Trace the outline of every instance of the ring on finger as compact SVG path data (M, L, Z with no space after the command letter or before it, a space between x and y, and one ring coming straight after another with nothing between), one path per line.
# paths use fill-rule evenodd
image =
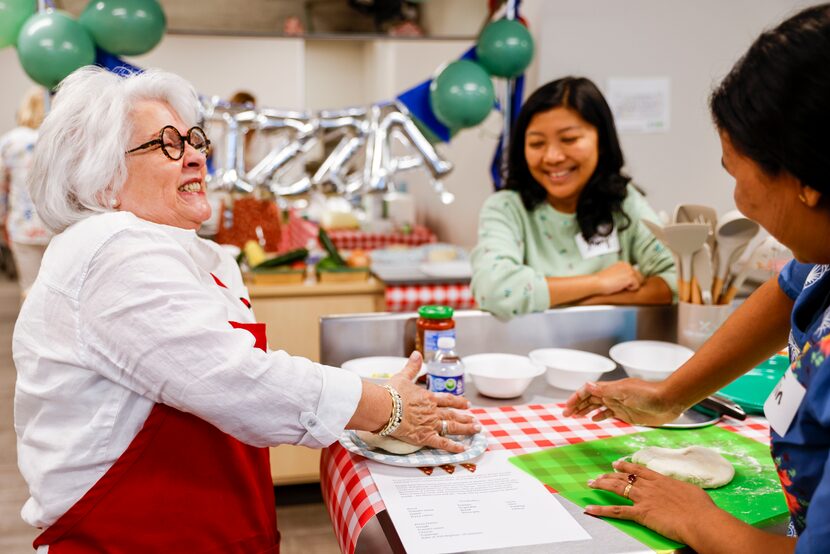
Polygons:
M627 479L628 483L633 486L633 485L637 479L637 475L630 473L629 475L628 473Z
M443 419L441 421L441 428L439 432L440 437L441 436L445 436L447 433L448 428L448 424L447 420Z
M630 499L629 495L631 490L633 486L633 482L629 482L625 487L623 491L623 495L626 499Z

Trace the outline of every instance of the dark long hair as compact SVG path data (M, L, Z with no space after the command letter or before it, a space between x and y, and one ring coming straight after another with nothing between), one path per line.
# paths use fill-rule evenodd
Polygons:
M509 157L506 179L506 188L518 192L526 209L530 212L547 199L547 190L531 176L525 155L525 135L531 119L537 114L561 107L573 109L587 122L596 128L598 133L598 165L580 194L577 204L576 216L582 235L587 240L597 235L606 236L614 229L614 214L619 216L621 230L630 226L630 219L621 207L627 193L626 188L630 178L621 172L624 160L611 111L602 94L593 82L586 78L569 76L546 84L539 88L525 102L517 118L509 148Z
M792 175L804 184L824 193L830 193L830 30L830 4L823 4L802 10L776 27L761 34L710 96L710 108L716 127L726 134L737 151L755 162L769 175L775 176L784 171Z

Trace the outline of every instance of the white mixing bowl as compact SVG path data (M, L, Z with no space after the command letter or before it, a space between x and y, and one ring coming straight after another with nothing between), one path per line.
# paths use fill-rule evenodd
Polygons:
M546 368L546 380L551 386L567 390L576 390L587 381L596 381L605 373L612 371L616 368L616 363L604 356L578 350L558 348L544 348L531 351L529 357L531 361Z
M496 398L514 398L522 395L535 377L545 372L545 368L533 363L525 356L497 353L486 353L463 357L466 378L471 378L478 392L485 396Z
M610 357L622 367L629 376L649 381L660 381L667 377L694 355L694 351L686 347L672 343L660 341L638 340L620 343L612 347L609 352Z
M393 375L403 369L409 359L404 357L382 356L374 356L354 359L347 361L342 364L342 368L353 372L359 375L362 379L376 383L384 383Z

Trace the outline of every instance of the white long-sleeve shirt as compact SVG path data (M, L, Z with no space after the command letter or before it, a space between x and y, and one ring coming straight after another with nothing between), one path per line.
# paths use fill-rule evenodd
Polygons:
M264 352L253 347L254 338L247 330L231 328L228 321L253 322L255 318L239 297L249 298L234 260L215 244L200 238L192 231L146 222L125 211L91 216L55 237L46 251L40 273L20 313L13 336L13 354L18 373L15 398L15 423L20 471L30 487L30 497L22 509L22 518L33 526L49 527L93 486L127 448L157 402L195 415L248 444L259 446L289 443L319 448L335 442L354 413L362 391L358 376L279 351ZM228 287L217 286L211 272Z

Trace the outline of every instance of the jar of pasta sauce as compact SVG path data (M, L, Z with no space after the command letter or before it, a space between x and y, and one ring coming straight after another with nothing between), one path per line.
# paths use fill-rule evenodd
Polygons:
M456 339L455 324L453 317L453 308L447 306L433 305L425 305L418 309L419 318L417 320L416 348L422 355L425 364L431 361L438 349L438 339L444 335Z

